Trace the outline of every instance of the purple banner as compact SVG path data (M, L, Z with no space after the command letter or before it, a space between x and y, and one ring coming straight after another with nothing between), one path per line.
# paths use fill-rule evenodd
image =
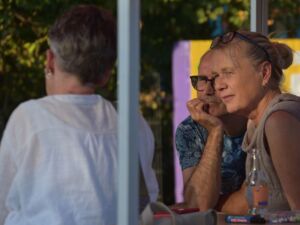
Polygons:
M175 194L176 202L183 202L183 186L182 171L180 166L175 144L175 132L177 127L189 114L186 107L186 103L190 98L190 82L189 78L190 68L190 41L179 41L175 46L173 50L172 61L173 95L174 96L173 101L174 110L173 119L173 129L174 151L174 163L175 185Z

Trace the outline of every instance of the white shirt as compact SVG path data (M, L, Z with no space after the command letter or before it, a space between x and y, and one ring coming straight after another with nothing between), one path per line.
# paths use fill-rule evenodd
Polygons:
M22 104L14 111L6 127L1 144L0 155L0 224L11 225L39 225L43 224L52 225L88 225L101 224L105 225L116 224L117 180L117 114L111 103L97 95L56 95L29 101ZM149 166L144 164L142 160L142 168Z
M152 131L148 124L142 116L139 116L139 130L138 134L139 136L138 141L139 161L140 159L141 168L143 173L146 186L148 191L149 197L151 202L155 202L156 201L158 197L159 189L157 179L155 173L155 172L152 167L154 152L155 147L154 144L155 143Z

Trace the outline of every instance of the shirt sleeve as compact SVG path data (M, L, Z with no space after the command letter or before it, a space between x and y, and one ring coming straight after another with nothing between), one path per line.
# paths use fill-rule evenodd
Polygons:
M146 121L142 116L143 115L139 115L139 137L138 146L139 156L141 164L142 170L149 195L150 199L152 202L157 200L159 189L158 183L154 169L152 167L153 160L155 148L155 142L152 130Z
M9 212L10 193L13 181L17 172L17 167L18 163L16 159L17 154L18 138L24 136L24 125L23 120L24 116L19 106L13 111L6 125L2 138L0 146L0 224L4 224L4 222Z
M176 130L175 139L176 148L179 155L179 159L181 166L182 170L186 169L187 168L192 167L197 165L202 155L203 147L204 149L204 144L202 136L201 131L191 124L192 123L187 123L187 119L179 125Z
M4 224L4 222L8 214L8 210L6 202L8 197L10 188L16 172L16 165L13 159L12 153L13 149L11 145L9 145L6 139L6 138L5 134L4 136L1 143L0 150L0 182L1 186L0 191L0 224Z

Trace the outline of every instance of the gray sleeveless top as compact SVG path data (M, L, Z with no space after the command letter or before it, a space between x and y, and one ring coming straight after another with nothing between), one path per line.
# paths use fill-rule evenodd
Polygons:
M245 135L243 142L242 147L244 151L249 152L252 148L256 148L258 152L258 161L260 169L263 171L266 177L269 189L269 199L268 210L290 210L289 205L282 188L280 182L269 154L266 150L266 147L264 141L264 131L265 123L267 119L273 112L278 111L285 111L291 114L300 120L300 97L294 95L288 94L280 94L273 99L264 113L261 120L256 128L250 124ZM249 173L250 169L250 154L247 154L246 167L246 177Z

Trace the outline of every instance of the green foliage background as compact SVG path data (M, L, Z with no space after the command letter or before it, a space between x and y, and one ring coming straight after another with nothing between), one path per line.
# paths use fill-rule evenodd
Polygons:
M158 155L155 159L161 162L156 165L161 179L161 189L165 203L173 203L173 167L172 112L172 90L171 57L174 44L180 40L203 39L211 39L216 27L216 21L222 17L222 24L221 31L234 30L238 28L249 28L249 11L250 5L249 0L141 0L141 93L140 98L141 110L152 126L155 134ZM55 18L72 5L90 3L97 4L112 10L116 16L116 2L111 0L0 0L0 101L0 136L13 109L20 103L29 99L45 96L44 83L44 68L45 52L47 48L47 29L54 22ZM281 17L289 18L299 12L299 1L289 0L282 1L274 0L272 11L273 18ZM110 100L116 100L116 72L113 70L113 75L106 89L99 92ZM283 7L289 5L285 16L275 10Z

